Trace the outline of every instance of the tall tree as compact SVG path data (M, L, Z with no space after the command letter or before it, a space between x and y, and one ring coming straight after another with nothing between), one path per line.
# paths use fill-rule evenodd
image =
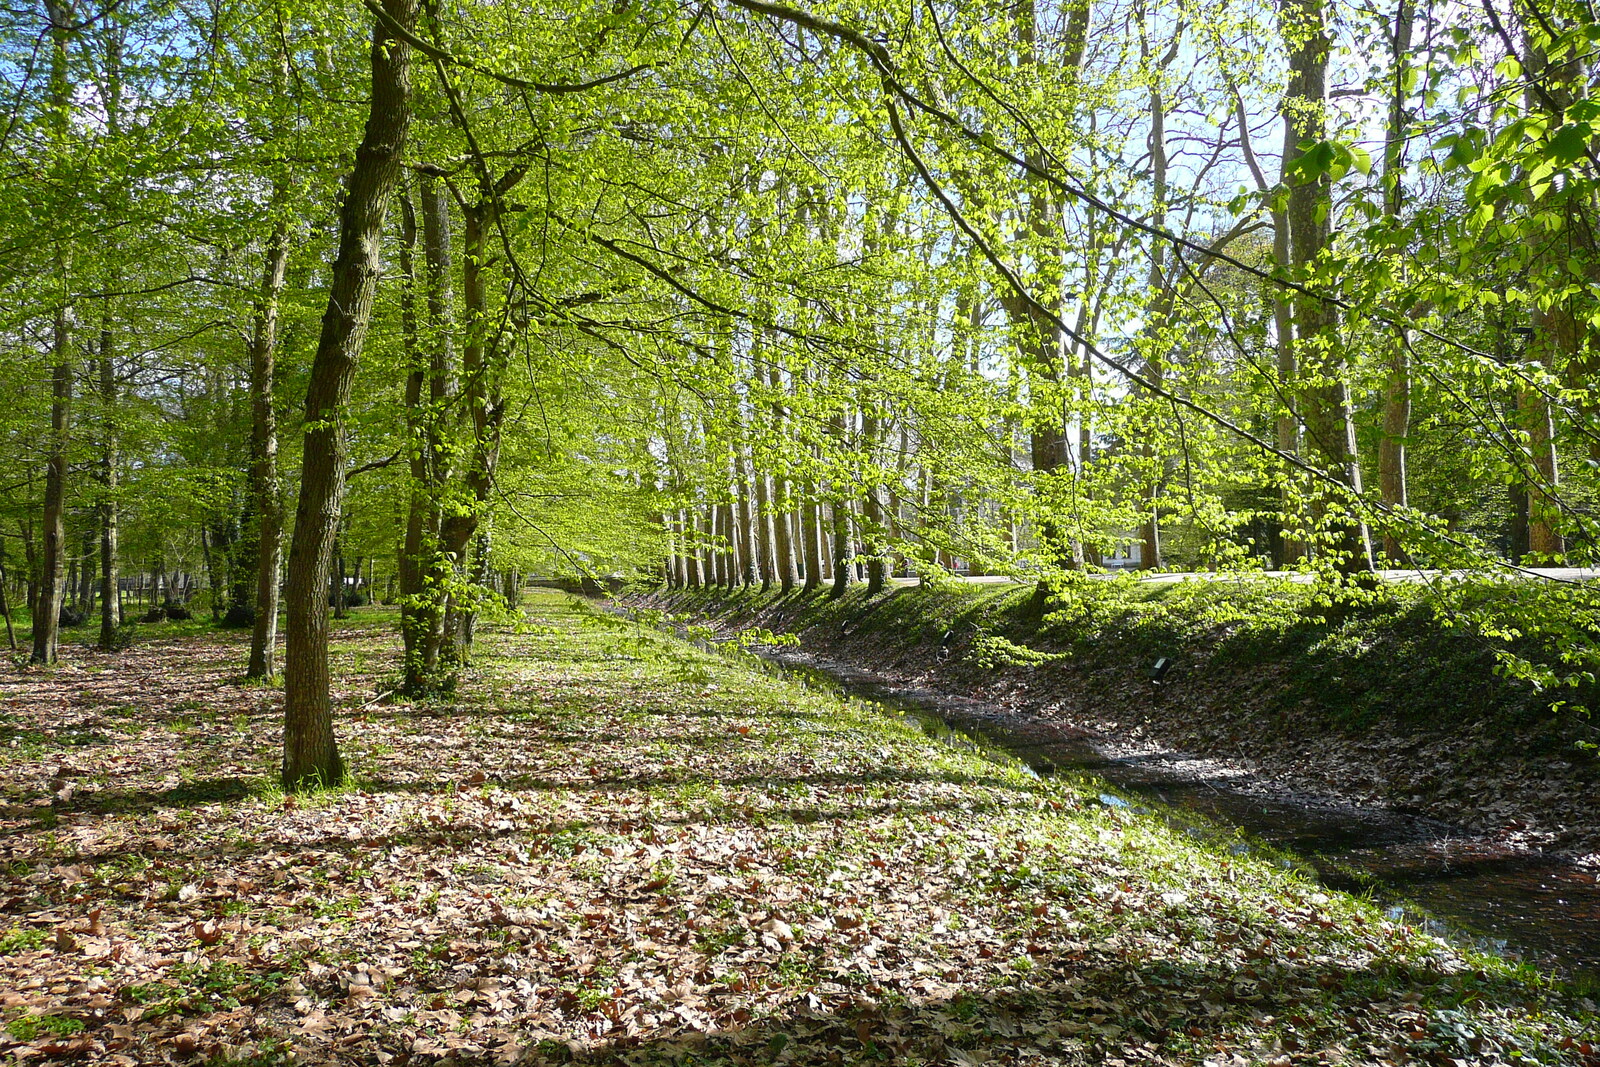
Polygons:
M1382 503L1392 508L1404 508L1409 504L1406 438L1410 431L1411 409L1411 371L1409 363L1409 339L1404 326L1398 326L1389 345L1384 380L1383 430L1380 443L1378 468ZM1404 167L1408 123L1408 74L1415 13L1414 0L1398 0L1395 13L1389 24L1391 79L1382 175L1384 213L1391 226L1399 227L1405 198ZM1388 561L1403 562L1407 557L1393 524L1385 524L1383 554Z
M254 612L247 677L264 680L274 677L282 547L283 503L278 470L278 434L274 396L280 305L286 278L290 244L286 181L280 178L275 184L271 201L273 217L263 260L248 345L251 418L250 459L250 488L255 526Z
M1372 569L1370 534L1365 519L1353 500L1363 492L1344 348L1338 333L1337 306L1325 296L1326 280L1316 273L1330 247L1334 212L1329 171L1313 167L1305 169L1289 187L1286 211L1295 277L1310 286L1294 295L1292 326L1306 439L1323 468L1350 493L1327 501L1324 509L1335 526L1331 546L1342 568L1352 571ZM1310 162L1307 155L1326 139L1327 70L1331 45L1323 0L1282 0L1282 28L1289 52L1289 81L1284 99L1284 118L1296 141L1292 150L1285 148L1289 162Z
M329 685L327 595L333 546L341 518L348 451L345 416L381 270L380 246L387 206L398 183L411 114L410 36L417 18L417 0L382 0L382 16L374 26L370 56L371 90L368 119L346 187L340 214L338 251L332 266L329 298L307 388L301 483L288 570L285 672L285 721L282 781L285 789L298 790L341 782L345 771L334 736Z
M56 661L60 614L63 601L64 562L66 550L66 491L71 407L74 369L71 358L75 314L71 294L71 252L66 235L60 233L54 241L55 268L58 278L52 329L52 396L42 530L41 587L34 613L32 662L49 665ZM66 168L65 145L70 133L72 93L68 51L74 36L75 13L70 0L46 0L47 28L51 51L49 90L50 127L60 156L56 165Z

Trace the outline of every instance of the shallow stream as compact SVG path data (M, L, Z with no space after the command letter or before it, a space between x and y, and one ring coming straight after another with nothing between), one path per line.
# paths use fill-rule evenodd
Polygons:
M815 684L870 700L917 723L930 736L1027 764L1036 774L1084 777L1106 805L1140 810L1157 801L1159 814L1189 832L1206 835L1231 827L1241 832L1232 848L1265 852L1286 865L1302 866L1332 888L1371 892L1397 915L1433 926L1436 932L1477 942L1498 952L1600 977L1600 872L1580 867L1560 857L1515 849L1451 825L1391 807L1356 804L1336 797L1299 791L1222 761L1172 751L1124 748L1104 739L969 699L896 683L872 673L791 650L765 650L762 658ZM1188 811L1204 818L1185 820Z

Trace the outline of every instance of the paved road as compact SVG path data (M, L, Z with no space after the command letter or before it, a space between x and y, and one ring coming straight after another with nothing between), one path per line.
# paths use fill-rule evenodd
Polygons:
M1513 569L1501 567L1485 571L1454 571L1446 573L1437 570L1397 569L1380 570L1375 573L1385 582L1412 583L1438 580L1441 576L1452 578L1526 578L1535 577L1564 582L1583 582L1600 578L1600 568L1580 568L1574 567ZM1164 572L1150 573L1131 571L1141 583L1165 583L1189 581L1227 582L1252 580L1258 578L1281 578L1299 582L1310 582L1313 576L1302 572L1279 571L1241 572ZM1035 578L1004 575L964 576L963 582L973 584L1033 584ZM895 578L894 583L900 585L916 585L920 580L913 578ZM1114 571L1092 576L1108 579L1122 572Z

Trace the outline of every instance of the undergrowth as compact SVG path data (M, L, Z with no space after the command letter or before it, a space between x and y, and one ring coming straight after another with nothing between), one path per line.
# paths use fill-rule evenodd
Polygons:
M911 651L938 646L953 663L984 671L1059 665L1089 674L1140 679L1154 662L1166 657L1183 677L1271 679L1255 712L1321 730L1358 733L1376 725L1419 727L1480 724L1530 731L1540 748L1593 753L1598 736L1588 708L1600 705L1600 690L1586 660L1600 641L1600 615L1587 588L1541 584L1397 584L1365 592L1359 604L1341 603L1321 587L1271 579L1147 582L1120 576L1109 579L1080 578L1057 587L1041 619L1031 584L902 587L869 601L860 590L840 599L721 590L682 590L668 596L673 610L703 614L737 629L756 625L800 633L839 633ZM1518 628L1516 619L1540 616L1541 626Z

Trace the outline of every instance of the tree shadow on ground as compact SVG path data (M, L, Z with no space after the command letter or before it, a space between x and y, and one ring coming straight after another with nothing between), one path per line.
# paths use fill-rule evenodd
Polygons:
M361 778L350 786L360 792L442 796L483 785L511 792L554 792L615 791L671 787L765 788L780 794L792 787L847 789L941 784L1018 793L1030 792L1028 786L1001 776L879 768L863 773L763 774L742 773L723 775L664 771L629 774L608 773L571 780L533 775L514 775L469 783L462 779L423 778L419 779ZM104 815L135 814L236 802L276 792L270 778L225 775L198 779L165 789L104 789L85 792L46 807L35 807L28 799L0 806L0 818L49 820L66 815Z
M0 806L0 818L53 817L76 814L108 815L148 813L165 809L199 807L214 804L235 802L271 792L271 784L264 777L219 776L188 781L167 789L106 789L80 793L65 801L58 801L48 808L38 808L26 803Z
M581 1042L562 1034L528 1034L521 1065L727 1065L863 1063L1039 1063L1192 1062L1237 1052L1265 1061L1281 1056L1312 1061L1322 1052L1353 1059L1436 1065L1527 1056L1585 1067L1600 1066L1600 1055L1542 1040L1517 1024L1516 1017L1545 1012L1548 991L1513 974L1450 973L1414 962L1360 966L1264 959L1239 968L1160 958L1135 960L1088 948L1067 955L1034 955L1025 978L1006 988L962 984L962 974L920 984L938 992L926 997L870 987L855 995L798 996L782 1011L708 1030L689 1027L656 1035ZM600 1022L618 1006L608 1005L593 1015Z
M441 819L403 832L329 836L290 842L274 838L207 841L192 848L174 847L162 850L161 858L170 865L196 860L235 864L277 852L368 854L387 849L446 848L455 852L479 845L516 838L537 854L550 846L553 837L590 832L625 833L638 830L637 813L617 812L614 817L594 819L550 819L541 813L493 826L484 818ZM726 824L730 812L757 824L803 826L821 823L844 823L881 818L969 817L1001 810L1002 804L979 804L958 798L917 803L889 800L874 802L798 804L756 808L735 798L708 798L695 809L677 815L652 817L651 824L666 827ZM145 844L63 856L53 844L41 843L34 849L14 843L9 852L11 860L28 863L43 859L101 864L151 853ZM211 798L193 803L211 803L228 786L223 782L209 787L201 782L199 794ZM238 790L260 789L260 780L241 779ZM387 792L430 792L398 783ZM0 838L18 836L21 831L11 830ZM140 810L132 807L111 809L120 812Z

